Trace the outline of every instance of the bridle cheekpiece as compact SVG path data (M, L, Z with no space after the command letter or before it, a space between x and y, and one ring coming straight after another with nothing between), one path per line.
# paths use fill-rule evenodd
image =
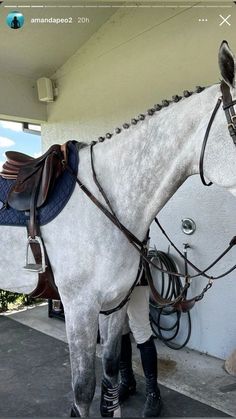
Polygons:
M233 100L228 84L223 80L222 80L220 85L222 96L218 99L215 107L213 111L207 127L203 142L200 156L199 167L199 172L202 183L206 186L212 185L212 182L207 183L204 176L204 172L203 165L206 146L210 131L217 112L222 102L228 125L228 129L229 133L232 138L235 145L236 145L236 116L234 108L234 105L236 105L236 100Z

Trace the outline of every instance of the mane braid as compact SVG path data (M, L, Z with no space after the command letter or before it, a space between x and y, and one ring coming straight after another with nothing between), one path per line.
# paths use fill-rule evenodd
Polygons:
M133 118L131 119L131 123L125 123L122 125L123 129L129 129L131 125L135 125L139 122L145 120L146 116L151 116L162 109L162 108L170 106L169 105L169 104L174 102L176 103L180 101L183 97L187 98L191 96L192 94L197 93L201 93L205 88L206 87L196 86L196 90L194 92L192 91L184 90L183 92L183 96L180 96L176 95L172 96L172 100L168 100L166 99L162 100L162 104L155 104L152 108L148 109L146 113L144 114L140 114L137 118ZM110 139L114 135L119 134L122 132L122 128L117 127L114 131L114 133L110 133L108 132L105 136L101 136L96 140L91 142L91 145L94 145L100 142L104 142L106 139Z

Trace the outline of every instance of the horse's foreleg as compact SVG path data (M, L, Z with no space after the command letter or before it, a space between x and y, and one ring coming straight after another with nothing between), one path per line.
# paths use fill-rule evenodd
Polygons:
M100 410L103 417L120 417L119 394L118 380L121 342L122 328L123 328L126 312L126 308L125 308L109 316L100 315L100 329L101 341L103 348L103 370L102 389Z
M98 324L98 314L99 310L89 307L84 304L77 301L75 305L71 304L69 308L65 307L67 336L70 352L70 356L72 375L72 384L74 395L74 403L71 414L72 417L80 416L85 417L89 416L89 409L94 395L96 382L95 373L95 360L97 336Z

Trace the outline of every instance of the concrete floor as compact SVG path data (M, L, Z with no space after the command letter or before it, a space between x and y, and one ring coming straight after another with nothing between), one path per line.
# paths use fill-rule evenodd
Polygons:
M0 327L1 331L0 352L1 361L0 368L0 417L10 418L15 417L35 418L44 417L69 417L70 408L73 398L71 387L71 380L68 345L64 342L24 325L5 316L0 316ZM226 416L222 412L160 385L164 406L162 412L162 417L219 417ZM136 373L137 393L122 405L122 416L129 418L141 417L145 398L145 379ZM102 369L101 360L96 357L96 370L97 384L94 398L91 407L91 417L99 417Z
M158 341L157 345L159 357L159 382L168 389L177 391L181 394L219 410L223 413L236 417L236 378L227 374L223 368L224 361L191 350L185 349L178 351L171 350ZM46 304L39 307L27 309L23 311L9 314L10 318L30 327L64 342L66 342L65 323L55 318L48 318L47 313L47 306ZM142 369L140 363L139 354L135 346L133 346L134 352L134 370L139 376L143 376ZM100 358L100 347L98 344L97 354ZM207 416L215 416L210 414Z

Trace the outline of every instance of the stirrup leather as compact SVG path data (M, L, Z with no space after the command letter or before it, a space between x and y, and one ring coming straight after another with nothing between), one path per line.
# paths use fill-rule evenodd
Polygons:
M40 273L44 273L46 270L47 266L45 260L45 253L43 244L42 240L39 236L35 236L33 239L31 236L28 236L27 246L26 251L26 265L22 268L30 272ZM43 263L34 263L30 262L29 249L30 245L38 245L40 250L41 258L41 262Z

